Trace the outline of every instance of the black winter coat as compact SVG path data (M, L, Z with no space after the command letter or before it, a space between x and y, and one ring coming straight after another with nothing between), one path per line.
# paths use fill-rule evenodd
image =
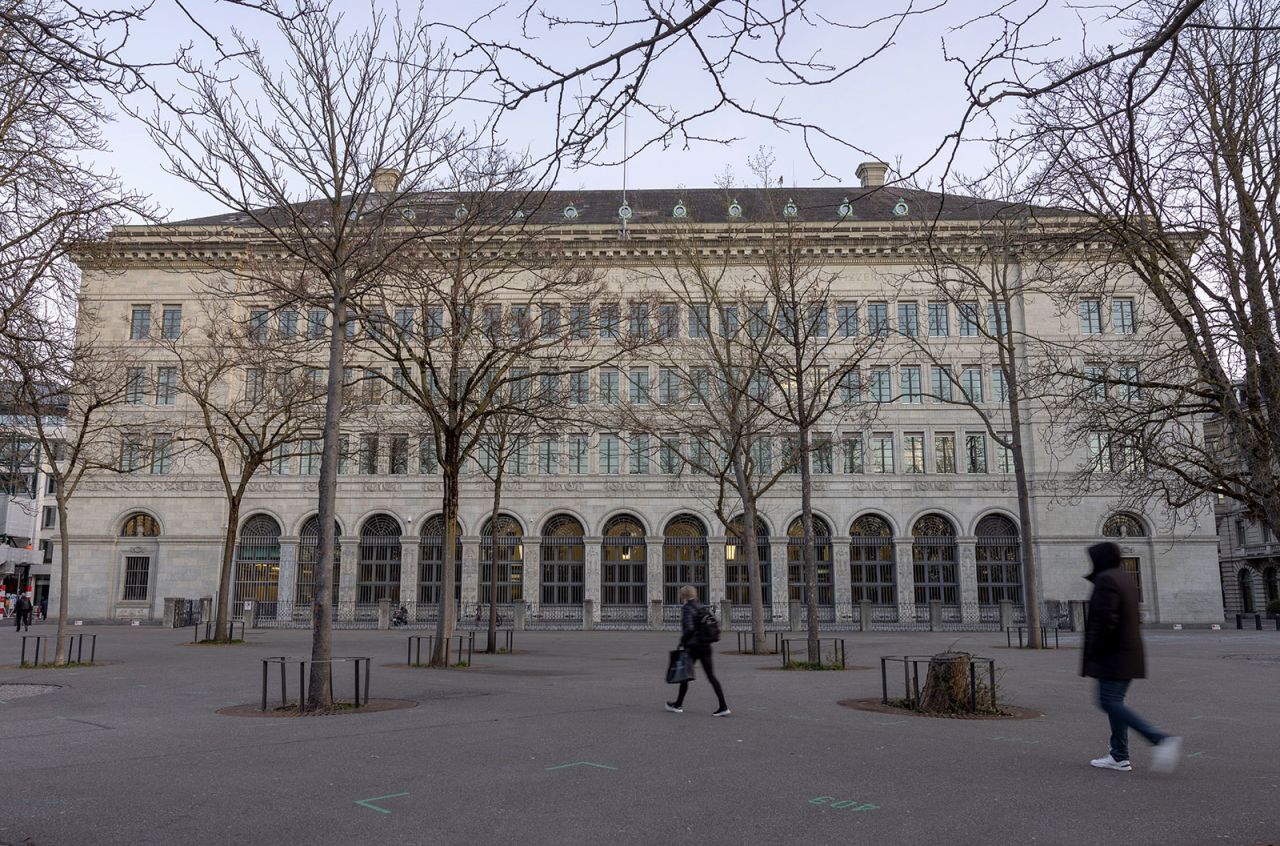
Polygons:
M1091 548L1089 553L1094 557L1095 571L1086 578L1093 582L1093 590L1089 602L1081 674L1087 677L1118 680L1146 678L1144 652L1141 634L1137 585L1120 564L1118 546L1108 543ZM1111 547L1115 550L1101 550L1095 555L1099 547Z
M705 606L696 599L691 599L682 606L681 627L682 633L680 643L682 647L686 647L690 649L709 648L709 645L703 644L697 637L695 625L699 611Z

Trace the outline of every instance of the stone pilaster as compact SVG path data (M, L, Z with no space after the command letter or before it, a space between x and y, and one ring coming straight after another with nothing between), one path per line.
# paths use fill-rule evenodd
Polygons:
M479 577L479 560L481 539L477 536L463 536L462 541L462 571L461 602L463 607L474 606L478 601Z
M916 620L914 589L913 546L911 536L894 538L897 590L898 618L900 622L911 622Z
M708 596L705 601L711 606L726 598L726 579L725 538L721 536L708 538ZM727 626L727 621L722 621L722 625Z
M584 600L591 603L589 607L593 618L592 622L599 622L600 608L602 600L602 555L601 536L586 536L584 540Z
M359 539L355 537L344 536L341 540L338 610L340 620L354 620L357 595ZM323 575L323 562L316 565Z
M420 538L416 535L403 535L401 539L401 563L399 603L405 606L412 616L416 611L416 605L418 597L418 587L420 568L419 554L420 548Z
M536 610L540 604L541 594L540 588L541 582L541 538L536 536L525 536L522 540L523 557L522 578L522 592L523 602L528 606Z
M962 623L967 624L977 624L980 618L976 577L976 537L957 537L957 550L959 593Z
M298 538L293 536L281 537L277 592L277 620L286 621L292 619L294 605L296 598Z
M770 545L771 567L771 593L774 621L788 620L789 610L788 571L787 561L788 543L785 539L780 541L772 541Z
M835 606L835 613L837 621L850 621L853 617L851 578L850 573L850 551L848 539L837 537L832 538L833 594Z
M663 570L664 553L662 536L648 536L646 540L647 556L646 562L647 566L647 596L650 603L654 601L662 602L664 585Z

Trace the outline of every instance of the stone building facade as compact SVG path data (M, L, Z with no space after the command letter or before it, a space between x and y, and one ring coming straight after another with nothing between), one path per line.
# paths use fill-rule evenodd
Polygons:
M1022 604L1018 512L1009 457L994 449L972 409L930 399L930 367L895 350L868 365L858 390L883 377L893 389L873 421L824 426L831 448L815 458L813 501L819 536L819 612L826 626L851 626L869 602L876 625L910 627L926 619L929 601L941 600L947 626L995 624L1001 599ZM747 603L743 557L712 510L713 485L688 474L666 473L658 459L632 460L628 434L602 424L597 431L566 430L545 453L534 444L507 478L498 530L490 520L491 485L476 471L461 480L459 596L464 616L490 600L522 608L533 624L578 626L585 612L601 626L646 626L658 607L671 619L678 585L692 581L713 601L729 600L740 623ZM76 499L71 608L76 617L158 619L166 597L202 598L215 592L226 507L219 482L195 455L171 463L154 458L136 473L87 479ZM822 332L858 334L874 323L936 339L998 416L1000 393L983 340L961 332L965 319L986 319L987 303L970 316L896 281L908 264L902 248L910 220L936 212L961 232L975 207L950 208L936 195L884 188L875 167L862 170L862 187L789 189L777 207L821 235L829 268L836 273ZM1204 528L1169 528L1165 513L1126 513L1115 496L1096 492L1071 503L1061 498L1056 475L1089 458L1052 453L1049 416L1034 414L1024 429L1032 489L1033 538L1041 570L1042 600L1052 609L1088 595L1086 546L1116 536L1139 583L1148 621L1217 621L1222 615L1215 537ZM339 476L335 612L341 621L368 619L379 599L405 605L416 621L433 616L440 584L442 483L420 433L400 428L390 412L382 424L352 423L351 439L378 445ZM98 258L84 260L86 298L101 315L101 332L147 371L138 411L144 437L175 430L168 418L190 412L165 393L172 365L146 339L170 331L197 308L202 266L180 242L216 231L231 239L245 224L228 217L186 222L165 230L122 227ZM305 455L282 455L252 486L242 513L234 608L253 600L259 620L304 621L315 571L316 462ZM555 192L544 206L563 216L555 231L566 249L603 263L622 301L634 283L630 268L654 261L671 226L688 218L709 230L750 219L765 237L780 221L720 191L632 191L625 215L615 192ZM786 477L764 497L759 548L765 567L766 615L775 625L787 620L791 602L803 599L798 539L799 477ZM1068 342L1079 331L1100 337L1132 333L1140 298L1118 292L1065 311L1047 296L1013 301L1008 319L1032 333ZM663 361L629 363L656 386ZM501 579L497 597L488 596L488 570L495 555ZM590 370L591 402L601 402L601 372ZM678 313L679 331L689 331L689 314Z

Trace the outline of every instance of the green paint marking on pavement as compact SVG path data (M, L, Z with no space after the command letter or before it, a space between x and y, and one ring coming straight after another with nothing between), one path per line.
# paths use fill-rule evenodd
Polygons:
M807 800L811 804L829 807L835 809L846 809L860 812L865 811L877 810L881 807L874 804L861 802L857 800L845 799L840 799L830 796L819 796Z
M578 761L544 768L549 771L569 768L579 766L586 766L609 770L617 770L617 767L592 762L582 761Z
M384 814L388 814L392 813L391 811L373 804L373 802L386 799L400 797L409 795L407 791L399 793L391 794L360 800L355 800L355 804L360 805Z
M1186 757L1190 758L1194 758L1203 756L1204 754L1201 750L1200 752L1190 753Z

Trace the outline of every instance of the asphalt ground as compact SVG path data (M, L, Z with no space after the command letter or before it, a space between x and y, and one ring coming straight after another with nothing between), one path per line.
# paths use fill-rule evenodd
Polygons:
M1134 773L1093 770L1088 761L1107 752L1107 720L1093 705L1091 684L1078 676L1078 640L1066 636L1061 650L1035 653L1006 649L1001 634L845 634L850 663L877 669L836 672L783 672L778 658L716 653L716 665L734 714L713 720L714 697L703 679L693 683L683 715L662 708L674 690L662 681L672 633L517 633L514 655L478 656L472 669L431 670L385 666L405 663L405 633L337 631L335 654L373 657L372 696L416 700L414 709L339 716L265 719L220 715L216 709L259 701L263 656L308 654L309 632L252 630L245 646L190 646L191 629L85 627L99 635L98 657L113 662L85 669L0 670L0 684L60 684L54 693L6 699L0 706L0 844L321 844L630 843L1229 844L1280 843L1280 632L1148 631L1149 680L1135 683L1128 702L1160 728L1186 736L1180 768L1168 777L1149 772L1150 747L1132 737ZM1002 669L1001 696L1045 715L1031 720L973 721L879 714L842 707L838 700L880 696L880 655L928 654L951 647L994 657ZM17 663L17 635L0 628L0 662Z

